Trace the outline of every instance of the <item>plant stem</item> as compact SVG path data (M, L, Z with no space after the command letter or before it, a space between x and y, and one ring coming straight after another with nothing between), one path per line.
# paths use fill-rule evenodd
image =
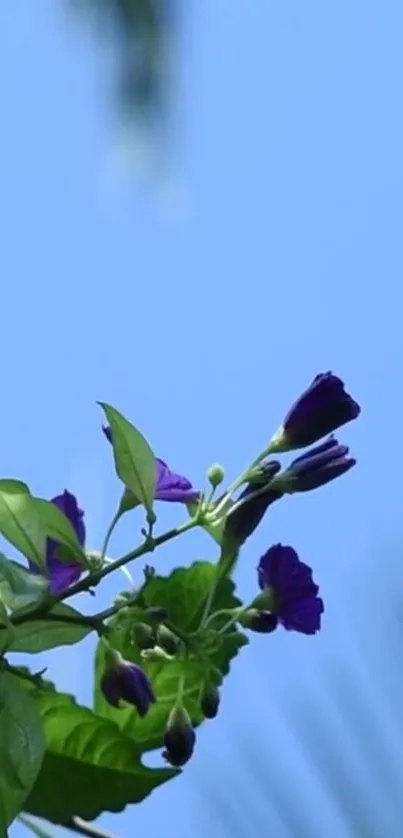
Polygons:
M61 825L66 829L70 830L70 831L83 836L87 836L87 838L117 838L117 836L85 821L78 817L74 817L67 822Z
M192 529L200 524L200 518L196 516L183 524L170 530L155 538L146 540L141 546L112 562L69 588L57 597L57 601L62 601L88 589L95 587L107 576L128 563L153 551L161 545Z

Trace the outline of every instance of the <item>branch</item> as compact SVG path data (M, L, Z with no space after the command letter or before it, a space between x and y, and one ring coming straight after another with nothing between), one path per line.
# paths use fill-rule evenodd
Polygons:
M70 831L88 838L117 838L117 836L85 821L78 817L74 817L69 821L61 825Z
M56 601L62 601L84 591L97 586L103 579L111 573L132 561L145 555L153 551L164 543L171 540L184 533L192 529L200 524L200 516L197 515L185 523L168 531L160 536L155 538L147 538L143 544L139 547L107 565L101 569L91 574L78 582L59 595Z

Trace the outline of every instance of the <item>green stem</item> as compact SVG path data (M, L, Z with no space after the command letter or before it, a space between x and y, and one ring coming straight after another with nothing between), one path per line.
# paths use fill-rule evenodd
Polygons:
M151 539L147 538L143 545L128 553L73 585L57 597L57 601L62 601L88 589L95 587L105 578L116 570L134 560L152 552L161 545L192 529L200 524L200 518L196 516L183 524L170 530L158 537Z
M117 524L120 519L122 513L119 508L112 520L110 525L107 530L102 548L101 554L101 558L104 559L106 555L109 543L114 530Z
M248 479L250 472L259 466L263 459L265 459L271 452L271 445L268 445L240 475L231 483L226 492L221 498L214 511L216 513L220 512L235 491Z
M239 619L243 612L247 611L250 606L243 606L237 609L236 609L231 618L219 631L218 634L222 634L228 631L228 629L232 627Z
M233 614L234 610L235 609L226 608L228 609L222 609L209 615L204 624L205 627L209 626L217 617L224 616L228 614Z
M15 626L37 619L44 619L56 622L61 622L89 626L100 633L104 630L103 621L109 618L128 605L128 603L119 603L97 614L91 616L81 615L59 615L49 613L55 603L64 601L78 593L87 591L95 587L108 575L118 569L123 567L131 561L141 557L153 551L161 545L194 528L200 524L200 516L199 514L183 524L166 532L160 536L154 539L147 538L144 544L91 574L78 582L45 604L42 603L28 612L20 615L16 614L10 619L10 623Z

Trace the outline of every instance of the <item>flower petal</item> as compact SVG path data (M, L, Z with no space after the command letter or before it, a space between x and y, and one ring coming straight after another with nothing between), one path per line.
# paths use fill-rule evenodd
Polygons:
M320 630L321 626L321 615L324 611L324 603L320 597L310 596L293 603L290 603L287 607L283 609L279 618L285 629L297 631L309 635L314 634Z
M199 493L193 487L190 481L185 477L171 471L166 463L157 457L156 461L157 471L157 482L155 494L155 499L170 502L183 502L196 501L199 497Z
M65 563L53 557L47 558L47 567L49 575L49 589L51 594L56 596L61 593L77 581L80 577L84 569L81 564Z

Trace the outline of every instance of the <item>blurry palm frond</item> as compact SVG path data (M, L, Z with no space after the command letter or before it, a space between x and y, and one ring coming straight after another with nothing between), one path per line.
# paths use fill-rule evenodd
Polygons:
M113 91L120 116L151 132L155 132L168 114L171 83L171 47L175 16L174 11L175 0L69 0L74 9L87 13L102 47L112 55Z

